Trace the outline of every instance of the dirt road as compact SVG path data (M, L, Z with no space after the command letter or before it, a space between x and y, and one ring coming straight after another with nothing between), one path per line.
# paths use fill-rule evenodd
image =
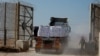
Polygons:
M41 53L36 53L34 48L30 48L30 50L26 52L12 53L8 53L0 52L0 56L96 56L94 55L88 55L84 50L80 50L79 41L80 38L77 36L75 37L74 35L74 38L72 37L69 39L68 44L64 50L65 51L61 54L55 54L54 51L50 51L46 50Z
M43 53L36 53L33 48L31 49L27 52L14 53L8 53L0 52L0 56L93 56L95 55L87 55L83 53L81 53L79 49L75 49L71 48L66 49L66 50L67 51L62 54L56 54L52 52L47 52L47 51ZM83 55L83 54L84 54L85 55Z

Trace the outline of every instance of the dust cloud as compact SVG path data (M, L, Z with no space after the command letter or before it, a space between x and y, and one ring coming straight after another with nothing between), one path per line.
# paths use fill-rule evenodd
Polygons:
M68 39L67 37L68 43L65 43L66 45L63 51L63 54L72 55L81 55L79 54L84 55L86 53L81 51L80 41L82 36L84 37L86 42L89 42L89 30L87 26L85 25L77 25L79 26L75 26L77 27L73 29L75 30L71 31L71 33L69 35Z

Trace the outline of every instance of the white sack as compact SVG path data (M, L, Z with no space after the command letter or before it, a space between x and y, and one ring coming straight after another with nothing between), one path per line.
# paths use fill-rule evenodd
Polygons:
M40 26L38 32L38 36L47 37L64 37L68 35L67 31L67 27L57 26Z
M39 26L38 35L39 36L45 37L49 37L49 26Z

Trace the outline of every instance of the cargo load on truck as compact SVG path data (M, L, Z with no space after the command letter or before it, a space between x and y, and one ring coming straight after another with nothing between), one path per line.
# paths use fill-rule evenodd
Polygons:
M69 32L67 31L67 27L57 26L39 26L38 35L38 36L45 37L66 37L67 36Z

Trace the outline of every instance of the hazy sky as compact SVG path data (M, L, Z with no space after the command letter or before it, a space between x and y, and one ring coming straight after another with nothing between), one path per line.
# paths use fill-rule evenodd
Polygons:
M94 0L22 0L25 1L33 5L34 9L34 23L35 27L37 24L38 26L41 25L48 25L50 21L50 17L53 17L51 16L56 17L67 17L68 19L69 24L71 27L73 32L79 33L82 34L86 34L90 31L89 30L90 25L89 27L90 23L89 25L90 21L90 10L91 12L90 8L91 10L90 6L93 1L94 3Z

